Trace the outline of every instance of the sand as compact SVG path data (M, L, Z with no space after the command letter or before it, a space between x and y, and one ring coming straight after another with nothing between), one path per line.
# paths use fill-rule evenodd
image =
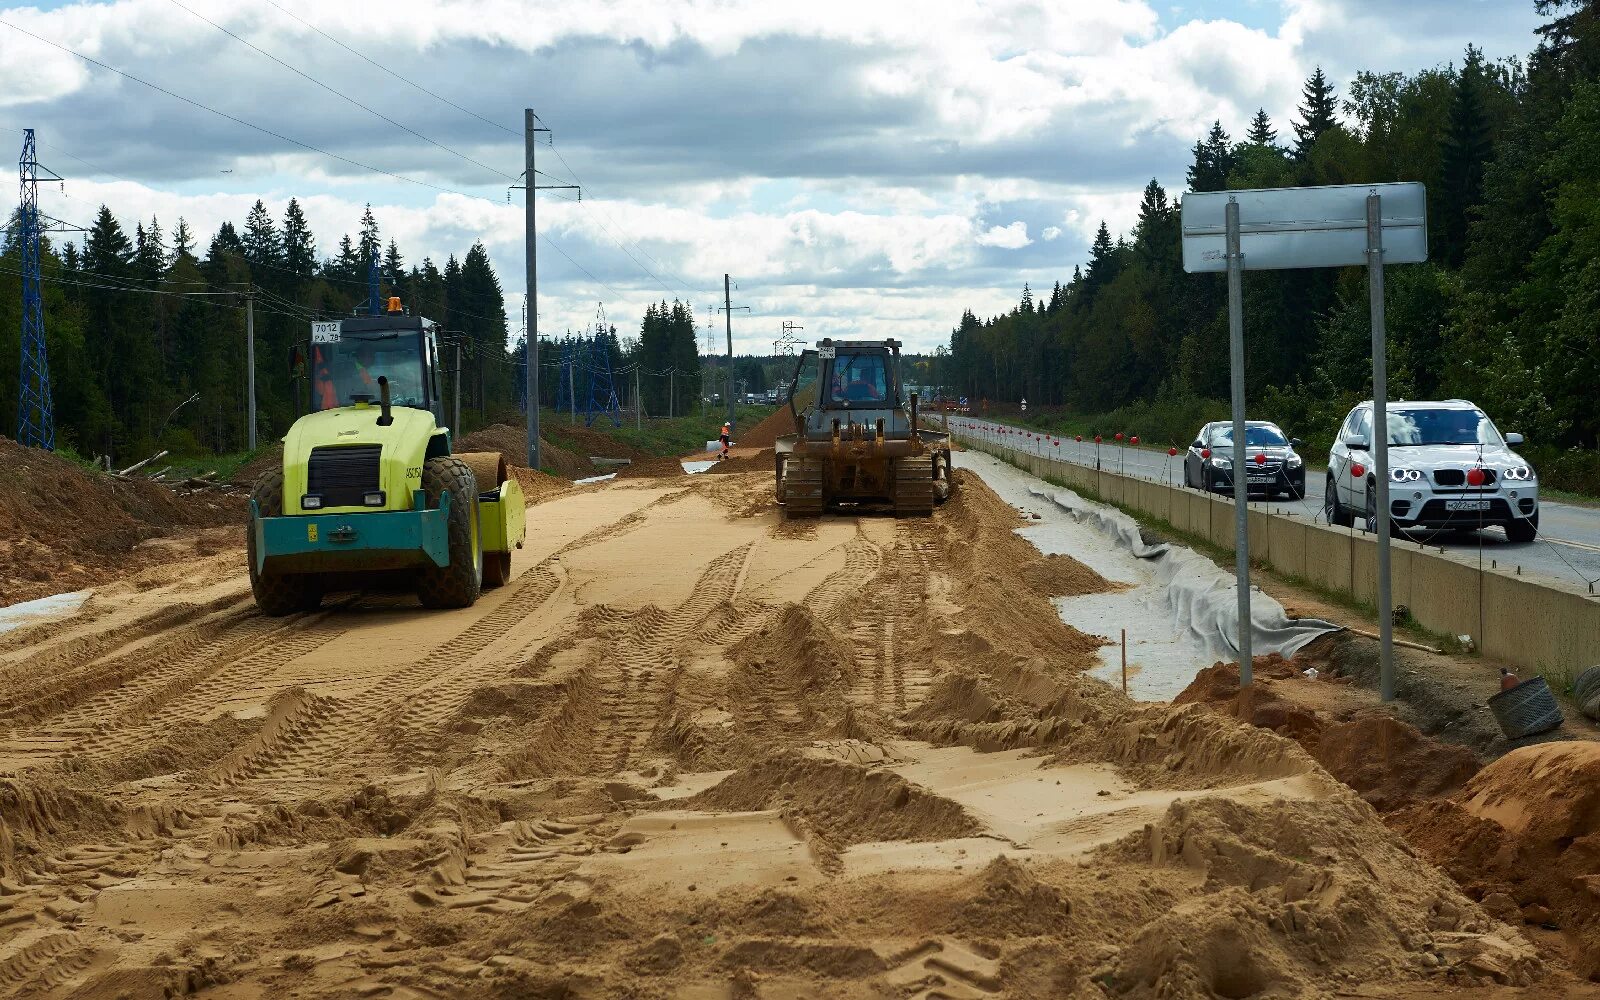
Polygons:
M97 593L72 617L0 635L0 996L61 997L749 997L1233 997L1558 995L1525 937L1467 898L1296 742L1195 705L1137 704L1088 675L1102 643L1061 623L1051 599L1111 586L1071 554L1045 556L1015 532L1022 519L973 475L931 520L849 515L785 523L772 505L769 474L616 480L541 493L510 583L466 610L425 613L407 592L340 595L315 614L266 620L252 610L239 549L180 562L146 588ZM1478 808L1498 824L1510 808L1489 793Z

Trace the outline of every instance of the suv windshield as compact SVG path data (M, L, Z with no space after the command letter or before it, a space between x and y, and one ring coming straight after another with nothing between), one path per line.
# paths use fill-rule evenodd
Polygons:
M1246 446L1285 447L1289 444L1280 430L1271 426L1246 426ZM1219 444L1232 444L1233 427L1224 425L1213 431L1214 443Z
M1489 418L1479 410L1430 408L1422 409L1392 408L1387 411L1390 446L1468 445L1500 445L1504 442Z
M834 363L829 399L830 403L855 404L861 403L885 405L888 398L888 380L884 356L880 354L861 354L857 355L840 355Z
M315 410L324 410L352 404L358 395L368 397L375 403L379 397L378 377L383 376L388 380L391 403L398 406L426 407L427 403L424 392L423 367L419 346L419 334L410 331L368 333L346 333L336 342L311 344L311 365L312 405Z

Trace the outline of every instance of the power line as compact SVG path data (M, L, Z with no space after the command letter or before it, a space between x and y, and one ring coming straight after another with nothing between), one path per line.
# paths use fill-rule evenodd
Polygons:
M404 124L395 120L314 77L253 43L218 23L210 20L177 0L169 0L169 2L265 57L312 83L389 124L423 140L472 164L506 179L516 179L494 167L479 161Z
M520 132L487 118L459 105L403 76L386 66L362 53L284 8L272 0L267 2L282 13L378 69L413 88L463 113L484 123L514 136L521 137Z
M279 140L364 170L400 181L463 197L471 197L453 189L370 165L297 139L237 117L162 87L16 25L0 18L0 24L93 65L199 109Z

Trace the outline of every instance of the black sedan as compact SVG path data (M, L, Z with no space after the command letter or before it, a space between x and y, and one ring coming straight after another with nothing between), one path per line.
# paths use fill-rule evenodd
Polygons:
M1306 490L1305 463L1295 449L1303 444L1299 439L1287 438L1276 424L1264 421L1248 421L1246 425L1246 474L1249 493L1269 496L1284 494L1296 500L1304 499ZM1185 455L1184 486L1211 491L1231 493L1233 489L1233 427L1231 421L1209 423L1203 426Z

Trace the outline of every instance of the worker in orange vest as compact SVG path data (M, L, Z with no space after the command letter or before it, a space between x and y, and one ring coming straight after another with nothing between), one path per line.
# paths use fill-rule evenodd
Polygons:
M731 421L723 423L719 438L721 445L721 450L719 454L719 460L723 460L728 459L730 455L731 435L732 426Z

